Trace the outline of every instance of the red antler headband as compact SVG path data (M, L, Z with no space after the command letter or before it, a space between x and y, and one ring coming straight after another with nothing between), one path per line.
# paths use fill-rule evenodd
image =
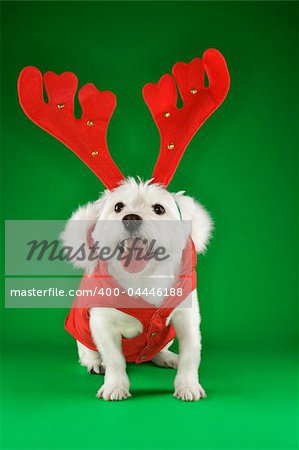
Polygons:
M45 73L44 77L36 67L26 67L21 72L18 82L18 90L20 103L25 113L32 121L65 144L69 148L92 170L108 189L113 189L125 178L111 157L108 148L106 138L109 122L116 106L116 99L113 93L106 91L99 91L91 82L81 88L78 95L82 110L81 119L74 118L74 98L77 88L78 81L75 74L68 72L58 75L52 72ZM147 84L143 90L144 99L149 108L160 134L160 153L153 174L154 182L167 186L171 180L186 148L193 136L205 121L223 102L229 89L229 74L224 57L216 49L209 49L204 54L202 59L196 58L188 64L178 62L173 68L173 75L163 75L158 84ZM184 103L181 109L177 108L177 93L175 80ZM209 80L209 87L204 87L204 74L205 70ZM47 92L48 102L43 100L43 81Z
M79 120L74 117L74 99L78 83L76 75L70 72L66 72L60 75L50 72L45 73L43 77L40 71L34 67L26 67L21 72L18 82L18 90L20 103L24 111L32 121L65 144L69 148L92 170L108 189L114 188L124 177L111 157L107 146L106 135L109 122L116 105L116 99L113 93L107 91L101 92L91 83L87 84L81 88L78 95L82 111L82 116ZM43 100L43 80L47 91L48 103Z
M160 154L153 173L154 181L167 186L170 182L189 142L208 117L219 107L226 97L229 87L229 74L224 57L216 49L209 49L204 54L202 59L198 58L193 59L189 64L183 63L176 63L172 69L173 77L167 74L162 77L158 84L147 84L143 90L144 99L149 108L160 134ZM177 92L175 80L184 104L181 109L177 109ZM209 81L209 87L204 87L204 71L206 71Z

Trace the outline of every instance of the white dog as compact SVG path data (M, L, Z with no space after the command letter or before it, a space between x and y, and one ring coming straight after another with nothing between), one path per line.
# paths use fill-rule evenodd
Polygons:
M158 262L153 258L136 271L129 270L115 258L107 261L107 270L123 289L135 292L139 288L157 291L158 288L169 289L174 285L174 279L180 272L183 251L190 233L198 254L204 252L212 230L212 221L205 209L199 204L182 192L173 195L158 185L129 178L112 191L106 191L96 202L87 204L76 211L67 224L62 236L63 244L76 248L88 241L88 231L93 224L92 238L100 244L112 247L122 246L122 253L132 244L132 237L149 241L154 240L156 246L164 246L173 257ZM98 351L91 350L78 341L79 361L92 373L105 373L104 383L96 396L109 400L120 400L131 396L129 390L130 385L126 370L126 361L122 349L122 338L130 339L142 334L142 324L138 319L115 308L91 307L89 325L94 344ZM168 350L171 343L153 357L152 362L161 367L177 368L174 397L187 401L196 401L205 396L205 392L198 380L198 370L200 362L201 338L199 329L200 319L196 288L169 316L167 320L173 325L179 342L179 356ZM92 274L98 262L86 260L74 261L75 266L83 268L87 274ZM146 299L154 306L159 307L164 299L163 295L155 295ZM184 221L191 221L193 230L189 232L183 225ZM161 273L169 275L160 277Z

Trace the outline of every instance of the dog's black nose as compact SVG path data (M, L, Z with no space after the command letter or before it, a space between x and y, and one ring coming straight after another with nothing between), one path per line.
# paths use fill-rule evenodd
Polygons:
M135 214L126 214L122 219L123 224L126 229L130 232L136 231L141 224L142 223L142 219L139 215Z

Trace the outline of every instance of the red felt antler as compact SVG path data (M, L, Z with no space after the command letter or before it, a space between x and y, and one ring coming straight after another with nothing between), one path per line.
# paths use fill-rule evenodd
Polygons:
M66 72L60 75L50 72L45 73L43 78L40 71L34 67L25 67L19 77L18 86L19 99L22 107L27 116L36 124L61 141L77 155L98 177L108 189L114 189L124 177L111 157L107 146L106 137L108 125L116 105L116 99L113 93L106 91L99 91L91 82L81 88L78 95L82 110L82 115L80 119L74 118L74 98L76 93L78 82L76 75L70 72ZM47 104L43 98L43 80L45 85L48 98Z
M169 184L188 144L196 132L206 120L223 102L229 89L230 78L225 60L221 53L214 49L208 49L201 58L195 58L188 64L179 62L172 68L173 77L168 74L164 75L157 84L146 84L143 89L143 95L159 131L160 137L160 153L153 173L154 181L165 186ZM177 109L177 93L175 80L184 104L181 109ZM204 72L205 70L209 80L209 87L204 87Z

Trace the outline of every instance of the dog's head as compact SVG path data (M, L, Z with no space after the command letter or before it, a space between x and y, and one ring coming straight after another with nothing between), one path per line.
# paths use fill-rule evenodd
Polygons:
M107 264L118 264L121 271L137 274L147 275L151 273L156 265L167 259L169 255L176 260L180 259L188 237L191 236L198 254L204 252L212 230L212 221L205 209L197 202L182 192L174 194L169 192L160 185L140 181L130 178L111 191L106 191L96 202L90 203L78 209L70 219L62 236L65 245L70 246L75 249L80 247L83 243L90 246L90 237L99 249L103 248L110 249L110 253L114 253L114 257L107 260ZM96 260L91 261L86 257L84 260L73 260L75 266L84 268L90 274L97 264Z

